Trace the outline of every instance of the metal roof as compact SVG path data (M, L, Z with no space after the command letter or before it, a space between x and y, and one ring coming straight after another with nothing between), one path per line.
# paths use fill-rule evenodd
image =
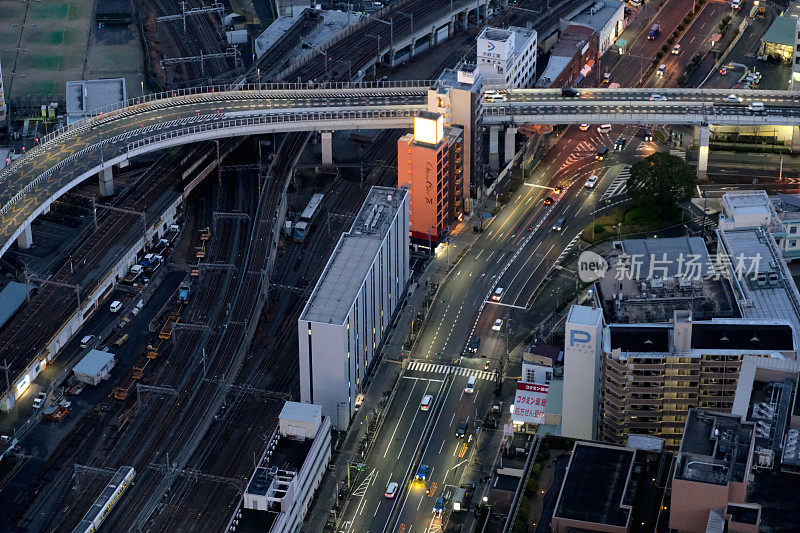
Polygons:
M321 418L321 405L302 403L298 402L286 401L280 413L279 419L286 419L311 423L319 421Z
M25 285L17 282L12 281L7 284L0 293L0 328L2 328L5 324L16 312L20 307L26 298L26 292Z
M378 254L391 224L404 202L408 192L404 188L372 187L350 230L342 235L301 315L300 320L330 324L343 324Z
M762 38L762 42L779 44L785 46L794 47L794 36L796 29L798 19L794 17L778 16L773 22Z
M89 375L96 375L105 367L110 360L114 359L114 354L108 352L92 349L87 354L82 360L73 367L73 371Z

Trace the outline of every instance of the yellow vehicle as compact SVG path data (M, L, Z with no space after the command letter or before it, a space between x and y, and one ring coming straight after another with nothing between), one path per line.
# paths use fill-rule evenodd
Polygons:
M127 341L130 335L126 333L117 339L114 343L114 345L119 347Z

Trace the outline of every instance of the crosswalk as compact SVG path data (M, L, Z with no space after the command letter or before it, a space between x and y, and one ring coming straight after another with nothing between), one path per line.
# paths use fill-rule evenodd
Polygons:
M571 251L574 247L580 237L580 233L572 239L564 249L556 260L553 266L559 265L564 259Z
M686 150L670 149L670 155L671 155L679 157L684 160L686 159Z
M459 376L475 376L479 379L490 380L495 380L495 371L484 371L455 366L415 361L409 363L408 370L432 373L461 375Z
M601 197L601 201L625 193L627 189L627 181L630 176L630 165L624 165L619 174L617 175Z

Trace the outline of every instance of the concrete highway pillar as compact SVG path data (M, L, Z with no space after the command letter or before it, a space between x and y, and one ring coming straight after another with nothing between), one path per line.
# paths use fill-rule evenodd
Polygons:
M500 126L490 126L489 131L489 162L491 170L495 172L499 172L499 138Z
M505 135L505 163L509 162L514 158L516 151L516 138L517 128L512 126L508 126L506 130Z
M99 179L99 187L101 196L110 196L114 194L113 172L112 167L104 168L98 175Z
M707 174L709 150L710 130L708 124L700 126L698 148L698 163L697 172L698 180L703 181L707 181L708 177Z
M452 38L454 33L455 22L455 18L451 18L451 19L448 23L448 38Z
M415 54L415 48L416 38L412 36L412 40L409 49L409 53L408 60L410 63L411 58L413 58Z
M800 127L795 126L792 128L791 151L793 153L800 153Z
M434 47L437 43L437 37L436 39L437 33L436 27L435 25L431 27L431 32L429 36L429 49Z
M26 224L23 228L22 233L18 236L17 241L18 245L20 249L30 249L33 243L32 234L32 229L30 224Z
M322 164L326 165L330 165L333 163L332 154L332 132L328 131L322 131L321 134L322 163Z
M467 10L463 12L462 27L463 31L468 29L468 15L469 11L467 8Z

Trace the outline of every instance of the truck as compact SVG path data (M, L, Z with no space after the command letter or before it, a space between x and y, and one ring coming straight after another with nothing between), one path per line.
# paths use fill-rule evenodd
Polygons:
M135 286L138 282L143 274L144 268L141 264L134 264L130 269L127 275L122 279L122 284L130 286Z
M42 419L50 421L60 421L68 414L71 403L65 400L61 400L59 403L49 406L42 411Z
M650 28L647 38L649 40L655 40L660 34L660 24L656 23L654 23Z
M178 294L177 303L182 304L188 304L191 290L191 282L185 281L180 285Z
M452 507L454 512L465 510L469 509L469 502L466 497L467 493L467 488L460 487L455 490L452 500Z
M151 275L159 270L163 263L163 256L156 254L147 254L152 256L147 266L144 267L145 274Z

